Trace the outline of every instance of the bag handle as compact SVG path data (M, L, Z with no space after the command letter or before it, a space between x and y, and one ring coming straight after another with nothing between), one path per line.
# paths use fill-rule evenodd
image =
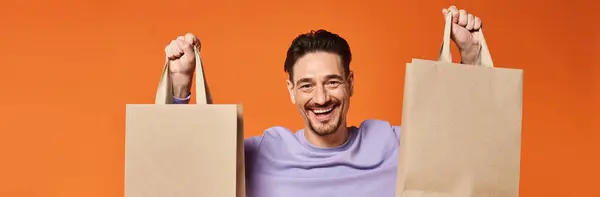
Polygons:
M439 56L437 61L441 61L451 63L452 59L450 48L451 33L452 23L452 12L448 11L446 15L445 21L445 25L443 41ZM481 49L478 58L479 63L483 66L490 67L494 67L490 52L489 51L488 46L484 38L483 34L482 27L474 34L476 34L481 45Z
M197 47L193 47L196 63L195 70L196 74L195 78L196 92L196 104L208 104L212 103L209 92L208 94L204 73L202 65L202 61L198 51ZM168 56L161 75L155 98L155 104L170 104L174 103L172 83L171 77L169 73L169 61Z

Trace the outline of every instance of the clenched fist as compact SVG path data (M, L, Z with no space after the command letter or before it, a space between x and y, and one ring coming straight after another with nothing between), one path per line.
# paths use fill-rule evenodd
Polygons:
M449 8L441 10L445 17L448 12L452 13L452 26L451 37L458 47L461 54L462 63L469 64L476 64L479 57L480 47L480 42L475 32L481 28L482 23L479 17L473 15L464 10L459 10L454 6L450 6Z
M194 46L200 51L200 43L196 36L188 32L185 36L180 36L170 42L165 48L166 57L168 58L168 63L170 67L169 72L171 76L173 86L173 90L174 96L181 98L185 98L189 95L196 63L194 51Z

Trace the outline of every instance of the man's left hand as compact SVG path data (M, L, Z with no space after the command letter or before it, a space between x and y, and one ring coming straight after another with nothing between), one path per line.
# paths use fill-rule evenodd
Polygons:
M461 56L461 62L464 64L479 64L478 60L481 47L480 42L478 38L475 33L477 31L481 28L482 23L479 17L473 15L464 10L458 10L455 6L451 6L442 10L445 17L449 10L452 14L452 24L451 39L455 42L459 49Z

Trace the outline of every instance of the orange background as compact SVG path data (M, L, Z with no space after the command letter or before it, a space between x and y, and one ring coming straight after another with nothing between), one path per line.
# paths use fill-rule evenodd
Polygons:
M202 54L209 83L216 103L244 103L246 137L258 135L269 126L282 125L295 130L302 127L302 122L286 94L283 66L286 50L294 36L312 29L325 28L341 34L350 42L354 55L353 67L356 79L356 89L350 113L350 122L355 125L368 118L385 119L400 125L402 93L405 64L413 58L435 59L439 50L443 28L442 8L455 4L482 18L488 43L497 66L525 69L523 147L521 196L600 196L600 142L599 112L600 58L594 57L600 53L599 6L593 1L537 1L532 0L456 1L438 0L434 1L400 0L351 2L347 1L291 1L271 0L249 1L171 1L113 0L91 1L61 0L5 0L0 8L0 52L2 69L0 79L0 196L89 197L123 196L125 103L151 103L164 61L163 47L172 39L187 32L197 33L203 43Z

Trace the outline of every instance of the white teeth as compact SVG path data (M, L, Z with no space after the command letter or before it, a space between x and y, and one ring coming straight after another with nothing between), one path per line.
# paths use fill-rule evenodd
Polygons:
M333 107L325 109L314 109L313 112L318 114L323 113L327 113L333 110Z

